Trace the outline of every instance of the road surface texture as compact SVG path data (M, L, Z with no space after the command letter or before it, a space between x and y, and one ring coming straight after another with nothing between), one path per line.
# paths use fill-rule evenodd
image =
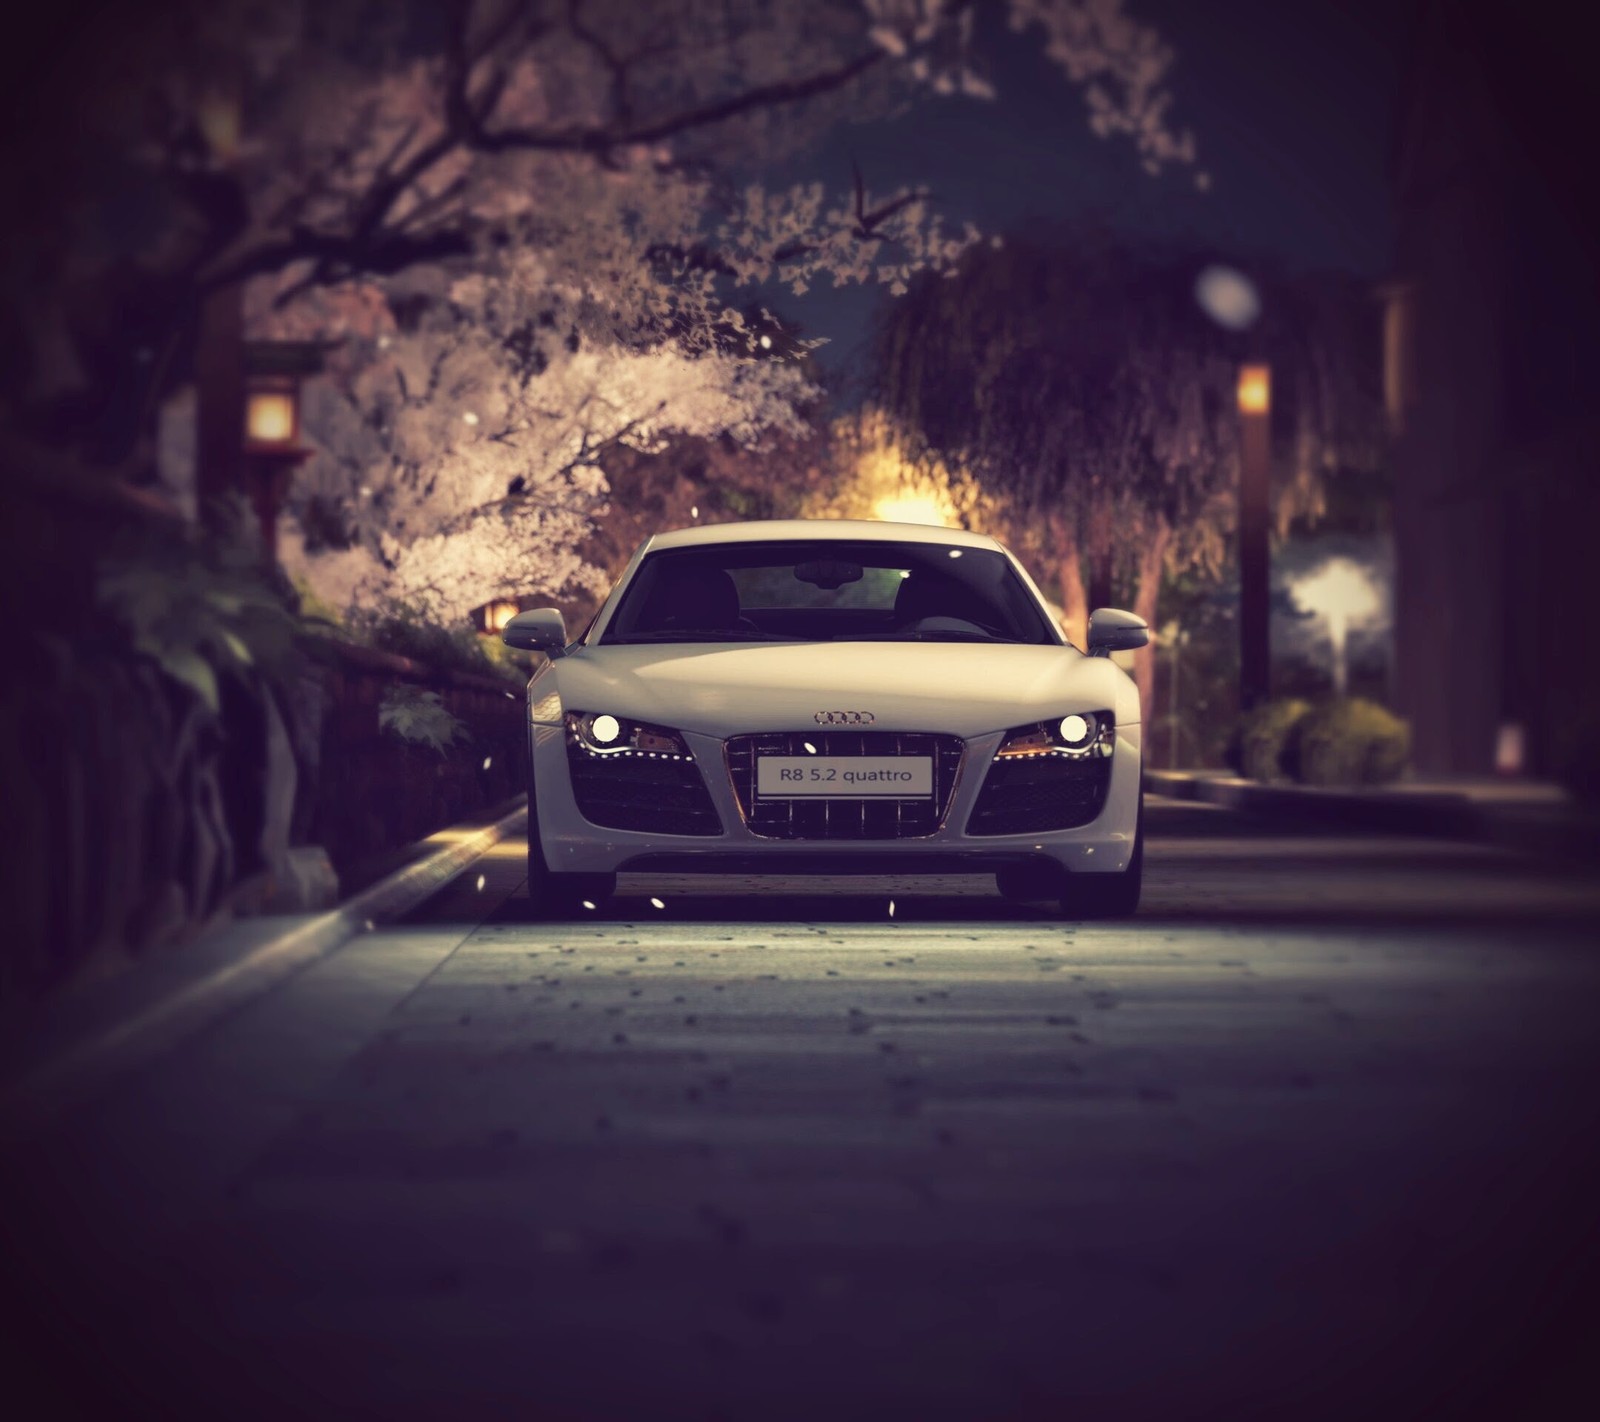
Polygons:
M1567 1417L1600 1414L1591 1370L1596 1278L1599 888L1507 854L1456 844L1285 831L1220 809L1151 800L1145 910L1130 923L1080 924L993 896L992 881L817 881L756 888L749 880L625 882L620 899L573 926L527 922L520 841L503 843L405 923L365 935L8 1153L5 1165L12 1396L36 1399L13 1416L296 1417L593 1419Z

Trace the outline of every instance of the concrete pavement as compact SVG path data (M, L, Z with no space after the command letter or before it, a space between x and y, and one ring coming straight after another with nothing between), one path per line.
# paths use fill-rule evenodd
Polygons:
M1175 1417L1560 1415L1568 1388L1585 1384L1575 1312L1593 1289L1594 1103L1595 889L1480 846L1293 833L1209 807L1152 802L1148 907L1131 925L1063 925L1040 907L1001 904L982 883L821 885L820 898L651 883L582 925L529 925L520 909L520 844L500 844L405 922L359 937L53 1125L6 1165L8 1245L34 1317L33 1354L59 1393L116 1397L121 1416L612 1417Z

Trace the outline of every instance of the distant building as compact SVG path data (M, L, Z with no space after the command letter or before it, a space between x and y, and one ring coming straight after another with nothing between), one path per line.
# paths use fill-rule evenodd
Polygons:
M1594 627L1600 595L1600 394L1596 154L1592 107L1596 60L1558 6L1494 7L1465 0L1419 0L1394 149L1395 279L1385 293L1385 386L1394 444L1397 548L1396 687L1401 710L1413 721L1415 766L1423 774L1481 774L1497 768L1559 774L1600 741Z

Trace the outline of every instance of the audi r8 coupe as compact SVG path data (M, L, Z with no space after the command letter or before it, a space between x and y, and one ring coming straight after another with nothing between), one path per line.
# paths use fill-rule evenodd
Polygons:
M564 917L614 890L617 873L929 874L992 873L1007 897L1057 899L1068 916L1123 916L1137 909L1142 875L1141 723L1137 687L1108 654L1145 645L1149 629L1136 615L1106 608L1092 614L1085 652L1067 644L1037 587L1012 554L988 536L921 525L823 520L734 523L659 534L642 544L587 629L571 643L558 609L521 612L502 631L508 645L544 654L527 685L530 748L528 890L537 912Z

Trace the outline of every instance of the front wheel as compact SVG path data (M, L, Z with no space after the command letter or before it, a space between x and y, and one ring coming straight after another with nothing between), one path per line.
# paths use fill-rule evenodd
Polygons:
M542 852L534 787L530 776L528 804L527 859L528 874L527 889L529 914L531 918L556 921L572 918L591 911L615 892L616 876L611 873L559 873L549 869Z
M615 874L597 873L558 873L547 870L536 841L530 839L529 854L528 898L531 915L536 918L555 921L569 919L590 912L615 892Z
M1141 791L1136 823L1134 850L1127 868L1115 874L1069 874L1060 902L1063 916L1084 919L1105 919L1131 916L1138 908L1142 890L1143 837L1142 818L1143 795Z

